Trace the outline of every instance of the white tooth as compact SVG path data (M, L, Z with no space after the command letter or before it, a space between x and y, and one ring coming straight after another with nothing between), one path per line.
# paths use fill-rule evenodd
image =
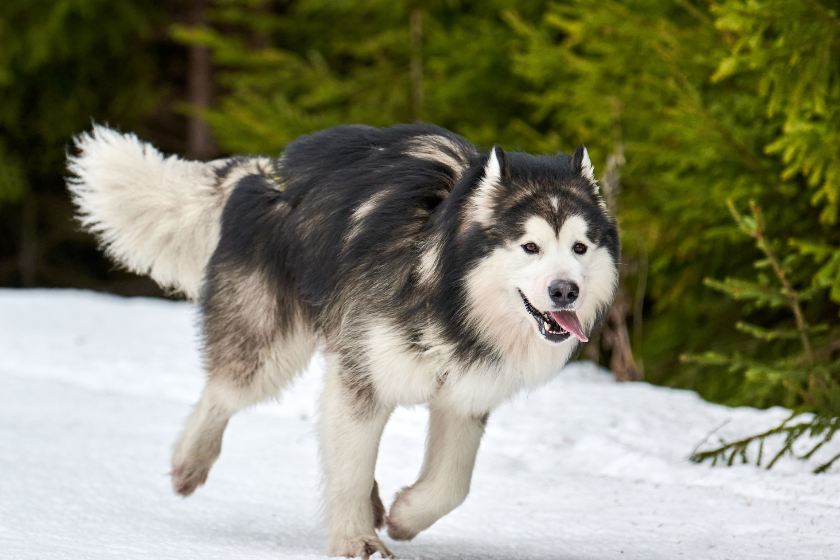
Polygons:
M544 328L548 331L550 328L550 326L548 322L544 322Z

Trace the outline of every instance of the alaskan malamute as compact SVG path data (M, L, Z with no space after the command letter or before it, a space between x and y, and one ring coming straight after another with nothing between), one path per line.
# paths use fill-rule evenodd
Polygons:
M385 129L346 125L305 136L290 144L280 158L237 157L204 163L167 157L136 138L100 126L76 139L77 155L69 158L70 186L81 220L115 261L201 303L207 385L173 451L171 478L176 493L187 496L203 483L220 452L225 425L236 411L278 395L308 365L315 350L322 351L328 364L319 420L330 556L364 557L391 554L375 531L386 526L390 538L408 541L463 502L468 493L476 454L491 410L521 390L545 384L573 357L610 305L616 285L619 244L616 224L602 202L586 148L579 146L573 156L506 153L496 146L486 154L459 136L432 125L403 125ZM417 482L401 490L386 514L373 476L380 437L394 407L428 402L430 412L426 456Z

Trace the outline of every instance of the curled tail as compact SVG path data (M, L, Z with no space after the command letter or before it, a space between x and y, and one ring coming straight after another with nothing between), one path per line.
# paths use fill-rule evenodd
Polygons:
M92 132L79 135L75 139L78 155L68 157L68 169L72 176L67 180L81 224L94 234L108 255L131 271L149 276L163 287L182 292L190 299L198 299L205 268L219 240L221 215L225 204L238 179L249 173L260 173L263 166L270 162L267 158L236 158L205 163L183 160L175 156L166 156L132 134L122 134L103 126L95 126Z

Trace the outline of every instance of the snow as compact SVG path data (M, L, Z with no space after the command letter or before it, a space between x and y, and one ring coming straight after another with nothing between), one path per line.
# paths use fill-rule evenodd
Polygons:
M172 494L167 476L170 447L203 385L194 307L185 303L59 290L0 290L0 558L149 559L321 559L325 536L319 522L320 482L314 421L322 360L317 356L306 375L281 400L239 414L230 422L221 456L204 487L186 501ZM513 400L492 414L477 462L471 493L465 504L409 543L385 542L400 558L521 559L680 558L840 558L840 478L836 467L826 475L810 474L814 465L786 459L770 472L748 465L726 468L691 464L686 457L712 430L729 420L712 438L744 436L775 425L788 414L785 410L732 409L704 402L693 393L639 384L615 384L603 369L581 362L570 365L547 387ZM385 501L419 472L427 411L419 407L397 411L385 431L376 476ZM840 451L835 442L824 451L826 458Z

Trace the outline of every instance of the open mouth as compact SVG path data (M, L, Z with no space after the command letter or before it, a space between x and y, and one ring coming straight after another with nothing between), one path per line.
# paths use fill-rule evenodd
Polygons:
M542 312L533 306L520 289L519 293L529 314L533 316L537 323L538 329L541 335L548 341L557 343L562 342L568 339L573 335L582 342L586 342L588 339L584 333L581 325L574 311L563 310L547 312Z

